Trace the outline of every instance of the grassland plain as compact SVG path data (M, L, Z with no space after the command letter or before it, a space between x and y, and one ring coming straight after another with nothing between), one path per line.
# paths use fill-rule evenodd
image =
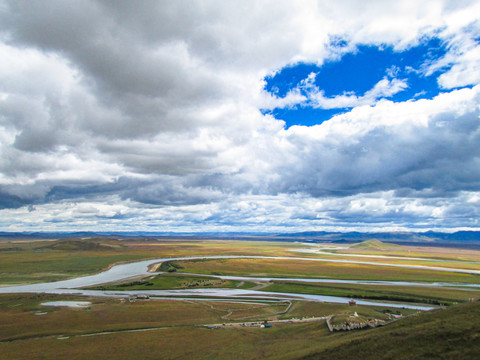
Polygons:
M183 256L222 255L270 255L295 256L288 249L292 244L285 243L238 241L193 241L177 240L147 241L143 239L123 241L103 239L84 240L85 244L77 239L66 239L68 240L24 241L0 242L0 286L24 283L33 283L62 280L83 275L95 273L106 269L116 263L155 258Z
M160 240L162 241L140 239L134 240L88 239L84 240L68 239L55 241L22 241L0 242L0 285L54 281L99 272L115 263L162 257L222 255L256 255L296 257L299 253L292 253L291 248L306 248L306 245L280 242L231 241L215 240L188 241L184 240ZM374 249L375 254L394 254L402 256L410 256L417 255L437 257L446 260L480 260L480 251L470 253L462 250L454 249L448 251L444 249L397 246L392 249ZM330 264L331 270L340 278L348 278L349 268L360 274L373 271L349 264L343 266ZM477 282L476 278L457 274L441 277L435 272L424 281L438 281L442 278L446 281L467 281ZM390 279L406 276L414 277L418 274L397 269L390 269ZM327 255L305 253L301 257L328 258ZM365 253L366 249L361 248L342 250L342 252L356 252ZM389 259L387 262L409 264L408 260ZM480 264L461 264L466 268L480 268ZM460 264L446 261L442 265L454 267ZM263 274L278 272L278 266L272 271L260 270ZM423 265L440 265L426 260ZM327 266L323 265L323 270L326 270L325 276L330 276ZM380 261L373 258L365 258L364 261ZM337 259L352 259L345 255ZM401 275L395 277L395 273Z
M480 303L461 305L404 319L384 327L365 331L329 333L324 322L278 325L269 329L253 328L223 328L211 330L194 324L226 322L222 317L228 311L235 310L237 314L249 316L256 311L254 304L203 303L165 300L139 301L132 303L109 299L90 299L93 303L89 309L44 308L39 303L59 297L49 295L0 296L1 327L0 350L3 359L119 359L170 359L174 358L191 359L299 359L325 359L334 357L344 359L473 359L480 350L478 339L480 331ZM294 302L291 315L320 316L333 313L347 315L357 310L361 317L382 316L380 308L314 303ZM259 318L268 316L265 306L257 305ZM147 331L132 332L124 331L144 328L151 329ZM39 311L48 313L43 315L34 315Z
M198 351L194 358L214 358L218 354L223 354L228 358L238 358L239 354L244 354L246 358L261 358L261 353L273 357L276 349L298 349L302 355L305 342L314 350L317 335L327 335L325 323L320 322L312 326L294 325L276 326L264 333L258 328L233 331L229 329L209 330L195 325L259 319L322 316L332 313L351 313L352 309L347 304L332 304L293 302L290 314L275 315L284 311L288 303L258 304L162 300L128 302L115 299L86 299L93 303L88 309L59 308L42 306L43 302L62 299L71 300L77 298L42 294L0 295L0 353L3 359L64 359L67 351L73 352L70 358L81 359L94 358L109 359L113 356L132 359L141 354L145 359L172 358L189 358ZM357 306L356 310L364 316L384 316L377 308ZM151 331L128 333L124 331L149 328ZM255 337L260 337L260 346L255 344ZM283 343L288 340L292 348Z
M325 325L313 324L295 324L287 326L276 326L267 330L258 328L236 328L212 330L204 328L190 327L177 327L141 332L128 332L86 337L78 336L60 340L56 338L32 339L19 342L4 343L0 344L0 350L6 360L14 359L18 360L31 359L69 359L73 360L88 359L143 359L147 360L168 359L293 359L319 348L319 339L324 338L329 335Z
M263 319L266 313L276 314L279 308L284 309L286 302L260 303L244 303L237 301L209 301L205 302L192 300L157 300L128 302L120 299L100 298L93 298L40 294L10 294L0 296L0 316L2 320L0 327L0 342L15 339L23 339L55 334L73 335L94 332L164 326L182 326L215 323L222 322L223 318L227 312L244 313L248 316L259 315L259 319ZM335 304L299 302L293 301L291 312L285 314L283 318L287 317L322 316L337 312L351 312L351 308L346 304ZM53 307L40 305L46 301L75 300L89 301L93 304L88 308L75 309L62 307ZM371 313L375 307L358 306L359 311Z
M180 261L176 262L181 268L179 272L216 275L274 276L283 277L300 277L367 280L406 281L412 281L435 282L439 281L452 282L480 283L480 275L458 273L425 269L416 269L374 265L370 264L348 263L321 262L300 260L256 259L207 259L201 260Z
M419 258L415 259L407 258L396 258L392 256L377 257L373 254L357 256L361 254L343 254L336 253L334 257L321 252L314 257L328 260L339 260L364 262L384 263L402 265L416 265L433 267L437 267L441 262L441 267L446 268L453 268L451 269L459 268L471 270L480 270L480 262L476 262L462 261L447 259L442 260L436 259Z
M236 301L156 300L132 302L118 299L74 297L40 294L20 294L16 295L0 295L0 359L169 359L173 358L218 359L247 359L346 358L403 358L443 358L472 358L470 348L478 347L479 304L475 303L407 318L385 327L366 331L329 333L324 322L277 325L270 329L250 328L223 328L212 330L197 325L225 323L248 320L287 319L335 314L340 319L350 317L355 310L361 318L387 319L386 312L410 315L417 312L410 310L298 301L248 304ZM290 249L306 247L302 244L240 241L130 240L126 241L87 239L87 243L74 239L60 241L0 243L0 284L64 279L103 270L113 263L140 259L211 255L299 256ZM283 277L320 277L344 279L419 281L452 281L479 283L480 277L470 274L358 264L315 262L311 261L262 259L227 259L223 260L179 261L162 270L175 272L116 284L118 291L132 287L141 290L154 289L186 289L198 287L219 287L248 288L254 284L244 281L225 281L180 273L187 272L214 274ZM264 290L376 298L451 304L478 297L478 290L368 285L324 284L302 284L289 281L274 283ZM354 253L398 255L415 257L420 254L427 259L429 252L422 248L388 247L378 244L371 244L375 249L345 249ZM448 261L480 261L479 254L468 255L459 251L443 252L433 249L430 256ZM92 301L91 307L83 309L43 307L41 302L66 299ZM410 332L418 337L410 345L401 339L403 349L400 354L394 343ZM305 254L305 257L320 258L330 255ZM387 259L393 263L412 260ZM373 348L358 347L365 342ZM434 266L444 266L442 261Z

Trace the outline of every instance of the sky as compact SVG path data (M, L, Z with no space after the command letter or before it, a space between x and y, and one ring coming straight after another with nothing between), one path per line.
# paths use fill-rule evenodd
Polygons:
M407 231L480 229L480 1L352 1L249 1L90 1L7 1L0 1L0 231L280 232L317 231Z

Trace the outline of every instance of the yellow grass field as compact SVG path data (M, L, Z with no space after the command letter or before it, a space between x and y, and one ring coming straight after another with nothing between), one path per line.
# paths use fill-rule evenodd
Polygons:
M215 260L181 261L175 262L182 267L181 272L190 273L221 275L241 275L252 276L301 277L343 279L403 281L416 281L433 282L437 281L479 283L480 279L479 275L420 269L403 268L395 267L353 263L343 263L297 260L255 259L221 259Z

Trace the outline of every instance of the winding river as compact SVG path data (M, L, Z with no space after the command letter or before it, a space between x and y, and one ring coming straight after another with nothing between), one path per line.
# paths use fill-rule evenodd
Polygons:
M334 259L324 259L293 257L247 256L223 255L220 256L198 256L154 259L116 265L105 271L97 274L66 280L54 282L4 287L0 288L0 293L34 293L67 294L101 297L120 297L133 296L139 293L138 291L107 291L78 289L138 276L143 276L155 274L148 271L148 266L167 261L215 259L234 259L238 258L261 259L294 260L366 264L373 265L433 270L476 274L480 274L478 270L410 265L366 262ZM278 300L296 299L301 300L338 303L348 303L348 298L318 295L283 293L236 289L210 289L155 290L141 291L142 294L162 298L169 298L182 299L193 296L203 299L233 298L241 300L271 299ZM232 276L215 276L211 277L233 280L258 281L270 281L274 280L327 283L350 283L376 285L431 286L453 286L480 287L480 284L425 283L378 281L348 280L287 278ZM432 309L433 307L408 304L377 302L365 300L357 300L358 305L371 305L426 310Z

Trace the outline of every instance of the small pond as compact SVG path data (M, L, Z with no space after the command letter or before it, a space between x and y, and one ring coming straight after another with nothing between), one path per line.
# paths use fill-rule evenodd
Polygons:
M82 308L87 307L91 305L91 302L85 301L53 301L51 302L45 302L40 304L43 306L52 306L65 307Z

